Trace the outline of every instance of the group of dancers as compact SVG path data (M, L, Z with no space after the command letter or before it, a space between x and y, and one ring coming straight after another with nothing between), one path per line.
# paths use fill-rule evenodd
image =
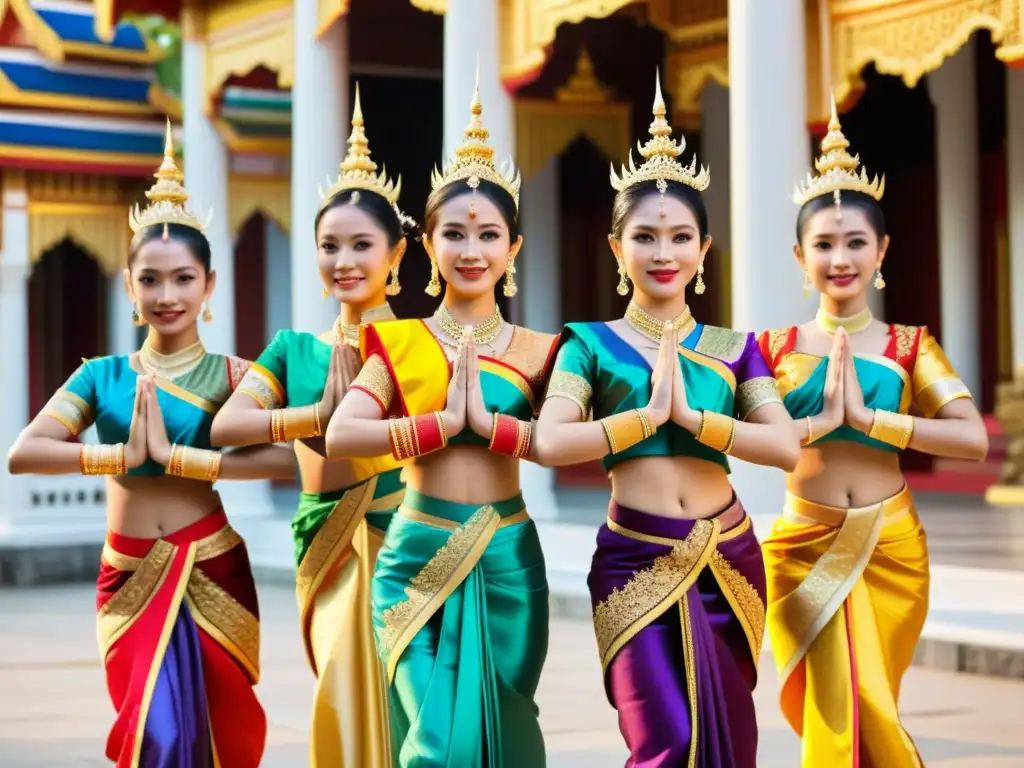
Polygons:
M106 538L97 588L98 637L116 717L105 752L118 766L255 768L264 752L267 719L253 689L259 678L259 611L244 542L230 525L211 485L217 480L299 476L302 490L293 525L301 631L315 684L309 764L347 768L544 766L547 761L535 698L549 643L549 595L540 540L519 492L519 461L558 466L603 459L613 499L599 532L588 582L604 687L635 767L754 768L759 737L752 694L765 631L780 674L782 711L803 742L803 767L921 766L921 760L897 713L898 692L927 613L929 573L925 535L899 468L901 450L981 460L987 450L987 433L969 393L926 328L881 323L868 310L868 291L883 288L882 269L889 241L879 201L885 185L858 166L834 112L813 174L797 189L796 260L822 301L813 320L758 335L701 324L687 307L687 288L701 294L711 237L702 193L711 181L708 169L678 161L686 143L673 139L659 85L642 160L611 174L615 197L609 242L629 305L623 319L570 324L556 337L505 322L495 300L495 285L515 295L520 178L513 165L496 166L477 90L463 144L433 179L421 230L398 206L400 188L371 158L357 87L348 153L315 218L317 264L328 296L341 305L336 324L320 336L282 329L255 362L205 351L197 327L216 284L203 219L190 209L170 136L146 208L129 213L133 236L124 277L137 325L149 324L148 338L135 354L86 360L24 430L8 455L11 473L108 475ZM729 480L729 456L787 472L786 504L768 538L760 544ZM419 235L432 264L427 294L444 297L431 318L397 320L389 308L409 238ZM100 443L74 441L92 423Z

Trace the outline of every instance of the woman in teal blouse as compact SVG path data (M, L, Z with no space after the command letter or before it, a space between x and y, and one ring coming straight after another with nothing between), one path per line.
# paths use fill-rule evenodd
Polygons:
M629 765L753 768L756 760L757 728L752 696L764 627L764 571L757 540L730 483L728 455L761 464L790 469L799 451L791 422L780 402L770 373L751 334L697 323L687 305L686 288L693 280L695 293L704 292L703 264L711 242L701 192L711 182L706 169L677 162L684 148L673 139L658 85L650 140L640 150L645 162L611 175L616 192L610 244L619 266L621 295L635 289L624 318L611 322L572 323L565 327L536 431L536 451L541 462L557 466L602 459L611 479L612 497L606 524L600 529L588 582L606 691L631 754Z
M257 768L265 742L266 718L252 688L259 676L259 623L255 589L244 543L229 525L211 484L217 480L293 476L289 453L273 446L224 455L210 447L210 426L214 415L245 375L249 362L204 351L195 322L214 291L215 279L203 222L184 206L187 196L175 163L169 123L165 156L145 210L130 213L133 237L124 277L137 325L149 324L149 335L138 353L86 360L21 434L8 455L11 473L107 475L107 535L98 579L98 635L117 718L107 742L106 756L120 766L233 766ZM100 444L76 444L74 438L95 422Z
M214 422L212 436L217 444L238 445L293 441L302 484L299 507L292 521L298 570L296 588L307 658L317 678L311 726L310 765L391 768L385 695L370 617L370 582L378 550L393 514L404 494L400 464L390 455L347 460L326 460L322 431L361 366L357 347L360 323L394 318L385 296L399 293L398 269L407 244L402 226L412 222L396 206L402 184L390 181L370 157L357 84L348 155L342 163L340 177L326 194L315 220L318 266L328 294L341 304L335 327L318 336L290 330L279 331Z

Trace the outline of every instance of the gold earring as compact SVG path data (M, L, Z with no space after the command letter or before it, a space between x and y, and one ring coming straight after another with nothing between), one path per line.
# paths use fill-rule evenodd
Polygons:
M515 277L516 269L514 263L514 259L510 259L506 268L505 273L503 291L505 297L514 297L518 292L518 287L515 281Z
M701 261L698 266L697 274L697 278L694 289L695 293L699 295L705 294L706 286L703 279L703 273L704 269L703 265L703 261Z
M881 290L885 288L886 284L879 268L876 273L873 283L874 287L878 290Z
M202 320L207 323L213 322L214 317L211 308L210 310L209 302L207 302L204 307L202 314Z
M619 275L620 279L616 289L619 296L626 296L629 292L629 281L624 267L620 262L619 267Z
M430 280L424 291L431 297L437 297L441 291L441 287L439 279L437 261L431 258L431 275Z
M143 318L136 304L132 311L132 320L134 325L138 327L142 327L147 324L146 320Z
M391 281L386 285L385 290L386 295L390 296L394 296L399 294L401 290L401 285L399 281L398 269L399 268L397 264L392 266L390 271Z
M324 299L328 298L331 294L328 288L325 286L322 290L322 295Z
M803 285L803 294L808 297L811 294L812 284L808 271L805 268L804 272Z

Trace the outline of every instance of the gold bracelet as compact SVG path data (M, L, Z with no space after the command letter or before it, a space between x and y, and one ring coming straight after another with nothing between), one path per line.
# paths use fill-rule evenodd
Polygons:
M114 445L82 445L80 449L80 470L83 475L106 475L117 476L124 475L127 471L125 453L125 446L122 442Z
M605 432L611 454L619 453L654 435L654 429L649 419L642 409L634 409L601 419L600 422Z
M319 408L319 402L309 406L276 409L271 412L271 438L274 443L281 443L299 439L322 437L323 433Z
M910 444L914 429L914 420L913 416L875 409L871 427L867 436L871 438L896 447L903 450Z
M192 448L174 443L171 450L171 454L166 469L166 474L213 483L219 476L222 458L222 454L216 451Z
M700 425L694 439L714 450L724 454L731 453L735 437L735 419L713 411L703 411Z

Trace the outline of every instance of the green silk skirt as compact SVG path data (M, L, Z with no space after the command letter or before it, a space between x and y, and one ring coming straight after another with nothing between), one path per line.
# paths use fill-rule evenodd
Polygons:
M391 522L378 558L372 586L373 623L389 687L393 760L400 768L532 768L545 765L545 751L534 699L547 651L549 624L548 585L538 535L520 496L481 506L453 503L407 490L403 504Z

